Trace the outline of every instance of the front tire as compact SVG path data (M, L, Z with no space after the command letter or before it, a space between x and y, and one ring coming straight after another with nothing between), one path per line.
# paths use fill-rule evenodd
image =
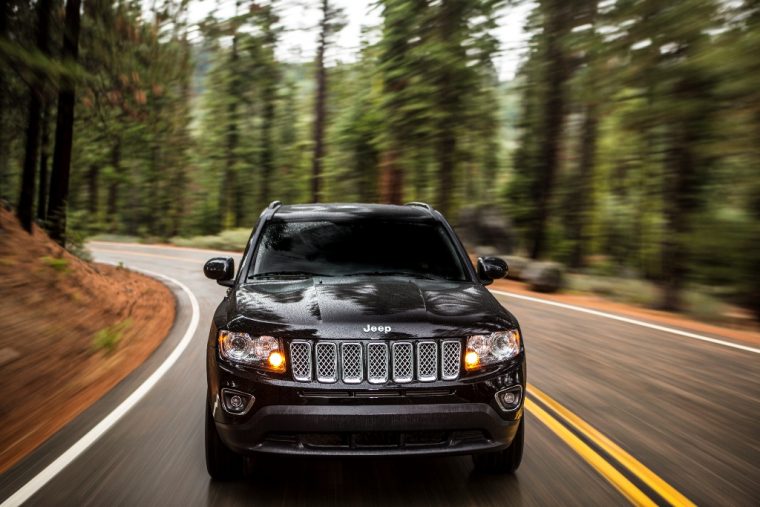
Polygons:
M220 439L212 413L208 396L207 395L206 407L205 430L205 453L207 470L212 479L218 481L227 481L236 479L242 476L243 466L243 457L230 450Z
M493 473L510 474L515 472L519 467L522 459L524 444L524 423L524 416L520 421L518 429L512 442L508 448L501 451L472 455L474 465L476 470L487 473Z

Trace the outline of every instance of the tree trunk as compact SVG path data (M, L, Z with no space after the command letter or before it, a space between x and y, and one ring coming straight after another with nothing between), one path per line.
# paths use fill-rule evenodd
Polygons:
M266 205L270 202L271 198L270 191L270 182L273 172L274 157L273 140L273 131L275 119L275 98L276 93L274 83L268 83L263 96L264 105L262 119L261 135L262 149L261 158L262 180L262 202Z
M39 221L44 222L47 218L47 198L49 178L48 172L49 152L49 133L50 129L49 108L46 104L43 108L41 144L40 149L39 180L39 184L37 204L37 217Z
M63 246L66 238L66 209L69 193L69 184L73 136L75 93L75 85L72 78L64 76L61 80L61 88L59 94L57 118L48 210L49 216L49 231L51 238ZM64 33L61 57L63 63L70 66L78 60L78 43L80 27L80 14L81 0L67 0L65 10Z
M226 137L227 151L220 190L220 217L222 221L222 229L238 226L239 204L241 200L241 192L237 180L236 155L238 143L237 117L238 77L233 74L230 83L230 98L227 110L228 120ZM236 30L233 36L230 58L230 69L234 73L237 66L238 56L238 35Z
M454 182L453 182L455 162L456 142L456 138L450 124L443 125L443 130L438 141L437 151L438 173L439 178L437 196L437 208L444 216L448 216L451 210L451 205Z
M541 5L544 17L544 31L546 44L547 67L544 77L547 90L542 113L544 133L544 142L539 159L539 178L537 192L536 214L532 234L530 257L536 260L545 254L546 246L546 231L553 188L558 166L565 105L565 84L567 73L565 57L562 47L562 40L569 27L568 7L563 0L542 0Z
M404 174L403 170L398 164L398 152L395 150L389 150L383 154L383 159L380 164L380 180L379 184L380 190L380 202L391 204L402 204L403 198Z
M327 39L328 19L328 0L322 0L322 10L323 16L320 25L320 32L316 60L316 82L317 88L316 93L314 117L314 150L312 164L311 195L312 202L319 202L320 198L320 184L322 169L322 164L324 153L324 134L326 89L327 85L326 72L324 64L324 56Z
M25 152L18 203L16 213L22 227L28 232L32 232L33 208L35 189L36 158L38 149L41 105L40 90L35 86L31 93L29 104L27 122Z
M7 103L6 90L6 71L0 72L0 199L4 198L8 192L7 186L8 160L8 134L5 125L5 121L6 113L9 108ZM7 38L8 14L10 7L9 2L3 2L0 2L0 42L5 42Z
M108 190L108 196L106 213L109 224L116 221L116 215L118 208L119 191L120 181L121 140L117 137L111 149L111 157L112 175Z
M573 202L573 209L572 228L570 235L573 244L570 259L570 265L575 268L582 268L585 264L586 248L590 242L589 225L589 220L593 206L593 179L595 171L595 159L598 125L598 113L596 103L586 104L582 128L581 151L577 179L577 194L570 196Z
M32 229L34 200L35 194L35 181L39 143L42 105L45 82L45 76L38 72L34 77L30 86L30 94L27 123L25 153L17 211L17 215L23 228L30 233ZM48 55L48 47L51 0L39 0L37 7L37 49L44 55Z
M660 308L664 310L676 311L681 309L681 291L687 271L687 248L685 244L685 236L688 231L688 215L694 204L695 194L694 181L695 159L692 149L698 142L699 132L695 131L702 125L692 123L687 119L672 126L673 130L670 134L670 146L668 150L663 185L665 224L662 249L663 290ZM689 88L688 83L683 86Z
M99 187L98 185L99 171L100 169L98 165L93 163L91 164L87 174L88 200L88 204L87 208L90 215L89 219L94 222L98 209L99 195L98 191Z

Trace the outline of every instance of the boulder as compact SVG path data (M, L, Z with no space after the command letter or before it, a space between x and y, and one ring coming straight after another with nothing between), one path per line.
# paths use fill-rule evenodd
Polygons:
M510 254L514 249L516 241L515 233L511 220L497 207L489 205L463 207L459 213L456 230L461 239L469 249L476 247L491 247L495 251L501 254Z
M558 292L562 287L564 279L564 269L563 265L555 262L531 262L528 266L523 275L523 279L529 284L529 288L534 291L548 293Z
M524 280L525 271L532 261L528 258L517 256L503 256L502 258L508 263L508 278L516 280Z

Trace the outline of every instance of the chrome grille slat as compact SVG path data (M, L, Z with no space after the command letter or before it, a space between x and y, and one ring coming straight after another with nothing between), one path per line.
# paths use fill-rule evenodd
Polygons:
M400 383L411 382L413 377L414 362L413 357L413 345L409 342L394 342L392 345L392 377L394 382Z
M437 377L437 367L438 361L437 346L436 342L430 341L417 342L417 377L419 381L434 381Z
M344 383L360 383L363 379L363 364L362 343L341 343L341 358L342 378Z
M312 380L312 368L311 343L304 341L293 341L290 345L291 367L294 379L297 381L308 382Z
M315 346L316 378L319 382L330 383L336 382L338 378L337 355L337 345L333 342L317 342Z
M441 345L441 378L444 380L454 380L459 376L461 361L461 342L457 340L444 340Z
M367 344L367 373L368 381L373 384L384 383L388 381L388 347L386 343L382 342L372 342Z
M439 380L454 380L460 377L461 369L462 342L456 339L446 339L440 342L432 340L392 341L323 341L295 340L290 343L290 366L294 380L301 382L309 382L315 380L321 383L334 383L340 381L347 384L357 384L366 381L372 384L380 384L392 381L396 383L408 383L413 381L428 382Z

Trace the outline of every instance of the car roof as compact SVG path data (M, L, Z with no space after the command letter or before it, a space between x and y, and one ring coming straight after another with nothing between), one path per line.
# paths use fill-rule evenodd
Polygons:
M434 217L430 207L422 204L406 205L372 204L356 203L320 203L316 204L298 204L277 206L271 218L288 221L333 220L378 219L405 220L415 221L420 220L429 220Z

